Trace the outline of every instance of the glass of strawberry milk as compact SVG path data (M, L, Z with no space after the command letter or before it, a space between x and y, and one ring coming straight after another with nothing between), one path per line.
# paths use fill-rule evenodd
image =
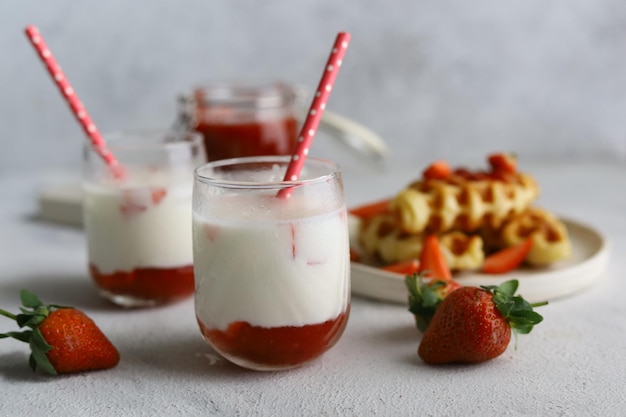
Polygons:
M124 170L123 178L116 178L90 145L84 147L83 215L87 241L89 269L92 278L100 294L114 303L128 307L143 307L173 302L192 295L194 290L191 210L194 169L207 161L201 135L190 132L164 130L106 133L104 139Z
M283 181L290 160L288 156L261 156L229 159L211 162L196 168L193 197L193 240L195 283L195 310L201 333L210 346L228 360L240 366L255 370L279 370L297 367L317 358L337 343L346 325L349 313L350 298L348 230L341 172L333 162L308 157L298 181ZM278 196L279 191L289 189L285 196Z

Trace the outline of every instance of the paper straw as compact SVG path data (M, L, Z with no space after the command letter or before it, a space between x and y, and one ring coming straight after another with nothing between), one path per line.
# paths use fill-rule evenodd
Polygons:
M310 107L299 134L297 144L284 177L284 181L296 181L299 177L325 108L336 78L340 68L350 40L350 34L346 32L340 32L337 36ZM289 197L290 189L282 189L278 196Z
M111 169L114 175L118 178L124 177L123 170L115 157L109 150L105 142L96 126L60 67L54 57L36 26L30 25L25 28L26 35L36 50L62 95L65 99L77 120L90 140L95 151Z

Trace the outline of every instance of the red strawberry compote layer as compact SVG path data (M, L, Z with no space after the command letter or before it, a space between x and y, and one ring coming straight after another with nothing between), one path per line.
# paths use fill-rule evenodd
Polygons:
M188 172L173 173L157 171L135 172L121 183L117 180L97 184L87 184L84 188L84 217L88 247L89 269L92 277L102 295L121 305L136 306L160 304L170 302L190 296L194 289L191 213L192 174Z
M194 263L196 279L196 314L202 334L212 347L229 360L244 367L259 370L276 370L297 367L320 356L335 344L345 328L349 313L349 253L345 206L328 210L323 199L294 196L287 202L272 195L259 197L242 194L219 198L219 204L211 204L210 218L193 213Z

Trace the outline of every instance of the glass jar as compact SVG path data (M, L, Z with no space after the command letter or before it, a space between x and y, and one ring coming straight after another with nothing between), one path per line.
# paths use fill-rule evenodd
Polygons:
M296 112L298 94L296 88L285 83L249 83L223 82L197 87L189 94L179 97L179 125L203 134L208 161L238 157L267 155L291 155L295 149L298 132L298 123Z

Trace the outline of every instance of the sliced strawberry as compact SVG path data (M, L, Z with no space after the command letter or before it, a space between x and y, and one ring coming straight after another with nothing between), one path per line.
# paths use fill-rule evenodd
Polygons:
M409 310L415 315L416 325L422 332L428 328L429 324L439 305L449 294L461 287L459 283L452 279L452 274L447 264L436 235L429 235L425 238L420 258L418 272L405 277L405 283L409 292ZM423 278L428 277L431 279L423 280Z
M500 172L515 173L517 170L517 161L515 155L511 154L503 153L496 153L488 156L488 161L491 167L493 172Z
M156 187L151 190L151 195L152 201L154 205L158 205L161 201L167 194L167 189L166 189L162 187Z
M411 259L409 260L403 261L385 266L380 269L382 269L389 272L393 272L398 273L404 275L411 275L419 271L419 264L420 266L419 260L415 259Z
M142 205L129 203L123 203L120 207L120 211L122 212L123 216L127 218L131 218L144 212L147 210L147 207Z
M376 215L390 213L389 199L384 199L349 209L348 213L359 218L364 219L372 217Z
M420 263L419 272L424 274L425 277L446 281L452 280L452 274L441 249L437 235L428 235L424 241L419 262Z
M119 207L123 216L127 218L132 218L144 212L148 209L149 200L145 189L128 189L122 191L122 202Z
M528 238L521 243L521 244L503 249L486 257L482 267L482 271L489 274L503 274L512 271L520 266L532 248L532 239Z
M427 180L432 179L439 179L443 180L448 178L452 173L452 169L446 161L440 160L435 162L434 162L427 167L423 172L423 178Z

